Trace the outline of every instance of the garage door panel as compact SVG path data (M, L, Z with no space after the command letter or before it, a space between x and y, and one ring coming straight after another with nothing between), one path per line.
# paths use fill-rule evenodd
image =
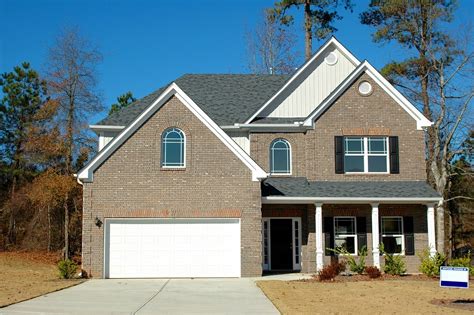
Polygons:
M240 221L236 219L141 219L139 220L107 220L106 253L106 276L113 278L182 277L240 277Z

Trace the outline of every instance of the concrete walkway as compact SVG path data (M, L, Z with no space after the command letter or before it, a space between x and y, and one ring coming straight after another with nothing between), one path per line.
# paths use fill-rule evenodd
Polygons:
M79 285L0 309L0 314L141 314L279 314L278 311L255 284L254 279L243 278L239 279L193 279L113 280L91 280Z

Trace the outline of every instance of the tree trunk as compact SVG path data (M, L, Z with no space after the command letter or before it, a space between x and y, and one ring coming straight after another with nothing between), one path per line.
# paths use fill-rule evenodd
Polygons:
M66 170L67 174L71 174L72 172L73 149L74 144L73 137L74 119L75 103L73 97L71 97L69 101L69 105L66 125L66 143L67 147L66 160Z
M311 4L310 0L305 0L304 10L305 14L305 20L304 24L305 30L305 60L309 60L311 58L312 54L312 30L311 9Z
M50 211L50 207L49 203L47 207L47 211L48 229L48 245L47 249L49 253L51 250L51 220Z
M65 217L64 222L64 259L68 259L69 257L69 242L68 237L69 237L68 233L69 221L68 200L68 196L67 194L64 203L64 213Z
M10 204L10 213L8 231L8 240L9 244L16 244L16 232L15 207L13 202L12 201ZM15 174L13 177L12 185L10 193L10 199L13 201L14 195L15 197L16 181L17 183Z
M445 253L445 239L444 241L445 235L444 231L445 211L444 204L443 200L438 203L438 205L436 213L436 225L437 251L440 253Z

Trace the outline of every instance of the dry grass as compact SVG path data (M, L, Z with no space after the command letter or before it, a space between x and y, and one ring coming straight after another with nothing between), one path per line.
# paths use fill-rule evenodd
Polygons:
M63 280L59 279L56 264L58 256L54 254L23 252L0 252L0 307L62 289L82 282L82 280Z
M315 281L259 281L257 284L280 311L283 314L372 314L377 313L396 314L418 314L423 313L436 314L473 314L473 309L469 306L462 308L457 308L440 305L439 300L474 299L474 288L466 289L452 289L440 288L437 280L373 280L371 281L339 282L329 282L323 283ZM431 303L436 299L439 303Z

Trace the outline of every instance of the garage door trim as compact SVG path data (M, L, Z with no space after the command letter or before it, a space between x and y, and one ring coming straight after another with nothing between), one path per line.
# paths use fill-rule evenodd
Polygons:
M241 218L104 218L105 223L104 226L104 256L103 267L104 271L103 274L104 278L110 278L109 275L110 269L109 271L110 247L110 225L118 223L119 224L129 223L136 224L167 224L175 222L176 223L200 223L200 224L208 222L211 223L235 223L239 224L239 250L241 247ZM239 261L239 265L241 269L241 261ZM239 278L242 274L239 272Z

